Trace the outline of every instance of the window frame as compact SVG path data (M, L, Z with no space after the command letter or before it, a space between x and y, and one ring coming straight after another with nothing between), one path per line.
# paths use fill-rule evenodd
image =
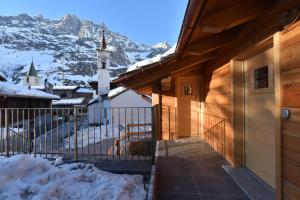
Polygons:
M250 81L249 82L250 84L248 85L249 91L249 92L253 93L257 93L272 92L274 91L274 65L272 64L265 64L267 65L262 65L254 67L251 67L249 70L249 75L248 77ZM261 68L265 68L263 67L268 67L268 87L260 88L256 88L255 85L255 71Z

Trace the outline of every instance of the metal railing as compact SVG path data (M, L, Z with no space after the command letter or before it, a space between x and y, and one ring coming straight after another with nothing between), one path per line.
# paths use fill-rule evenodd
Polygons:
M200 119L201 125L201 138L205 140L208 144L213 147L213 149L222 155L225 155L226 149L225 147L226 143L226 138L225 134L226 122L225 118L224 118L210 114L201 112L201 121Z
M225 118L214 115L208 113L202 112L200 107L196 107L193 109L185 110L185 119L190 121L181 122L178 125L179 115L183 113L178 113L177 107L167 106L162 106L162 116L161 121L162 129L161 127L162 135L163 139L167 139L171 140L180 137L181 134L186 136L193 137L200 137L213 147L215 151L223 155L227 149L225 147L226 143L225 130L226 126L226 122ZM189 130L189 133L179 133L178 126L185 126L184 130Z
M152 130L153 128L152 118L153 108L149 107L112 107L106 108L94 106L87 109L82 107L68 108L0 108L0 155L8 156L18 154L25 153L52 159L62 156L66 159L77 161L82 160L94 161L99 160L135 160L139 161L152 160L154 155L155 141L155 135Z

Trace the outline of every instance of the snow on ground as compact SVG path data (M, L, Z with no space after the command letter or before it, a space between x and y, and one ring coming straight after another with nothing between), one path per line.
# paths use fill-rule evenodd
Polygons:
M17 155L9 158L0 157L0 199L5 200L22 200L27 199L36 200L47 199L56 200L60 199L69 200L81 199L94 200L98 199L105 200L141 200L145 199L146 193L143 182L143 177L139 175L114 174L102 171L90 164L77 163L69 164L64 164L60 157L54 163L40 157L35 158L28 155Z
M112 126L108 124L107 126L102 124L101 129L101 131L99 126L91 126L77 131L77 141L78 147L84 146L82 147L84 147L88 145L88 144L92 144L105 140L105 139L118 138L120 131L120 136L122 133L122 127L119 128L118 126ZM75 139L75 135L73 134L72 136L65 138L65 147L69 149L69 140L70 142L70 147L71 149L75 148L75 142L74 144Z
M135 70L139 68L153 63L158 62L171 55L172 54L174 54L176 49L177 44L176 44L166 52L164 54L160 54L152 58L146 59L138 62L131 66L127 69L127 72Z
M34 89L28 89L28 87L23 86L10 83L6 82L1 82L0 80L0 96L10 96L19 97L17 96L24 97L24 96L31 97L49 99L59 99L59 96L54 95L41 91Z

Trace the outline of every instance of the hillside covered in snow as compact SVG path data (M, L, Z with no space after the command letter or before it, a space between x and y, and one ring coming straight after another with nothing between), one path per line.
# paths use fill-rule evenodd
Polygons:
M27 71L32 58L34 59L35 66L42 81L47 77L50 82L55 83L61 83L64 75L64 80L66 85L75 84L84 85L95 77L97 68L96 57L96 49L99 44L99 35L102 27L105 29L107 42L109 46L114 46L116 50L112 55L111 70L111 75L114 76L118 73L126 71L127 68L137 62L145 59L155 57L156 55L165 53L170 47L168 43L164 42L150 46L136 42L121 34L111 31L108 27L103 24L96 24L90 21L80 19L74 15L67 14L60 19L53 20L47 19L42 16L30 16L26 14L22 14L17 16L0 16L0 72L4 73L7 79L15 83L21 83L22 77Z

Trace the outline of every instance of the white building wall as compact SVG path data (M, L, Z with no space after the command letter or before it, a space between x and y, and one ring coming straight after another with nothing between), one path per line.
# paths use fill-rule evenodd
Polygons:
M139 123L142 124L147 123L151 123L151 111L152 113L151 103L150 103L138 95L138 94L131 90L128 90L109 100L106 100L101 103L95 103L89 106L88 107L89 124L103 124L107 119L110 124L114 124L116 126L120 125L124 126L128 124L135 124Z
M108 119L108 123L109 122L111 114L110 113L111 111L110 106L110 102L109 100L105 100L105 101L99 103L99 102L92 104L88 106L88 118L89 124L104 124Z
M112 113L112 123L115 125L135 124L140 123L140 124L147 123L151 123L151 103L150 103L141 97L135 92L131 90L128 90L115 97L111 100L111 107L113 108Z
M38 77L30 76L24 76L23 81L23 85L28 86L39 86L40 84L39 79Z

